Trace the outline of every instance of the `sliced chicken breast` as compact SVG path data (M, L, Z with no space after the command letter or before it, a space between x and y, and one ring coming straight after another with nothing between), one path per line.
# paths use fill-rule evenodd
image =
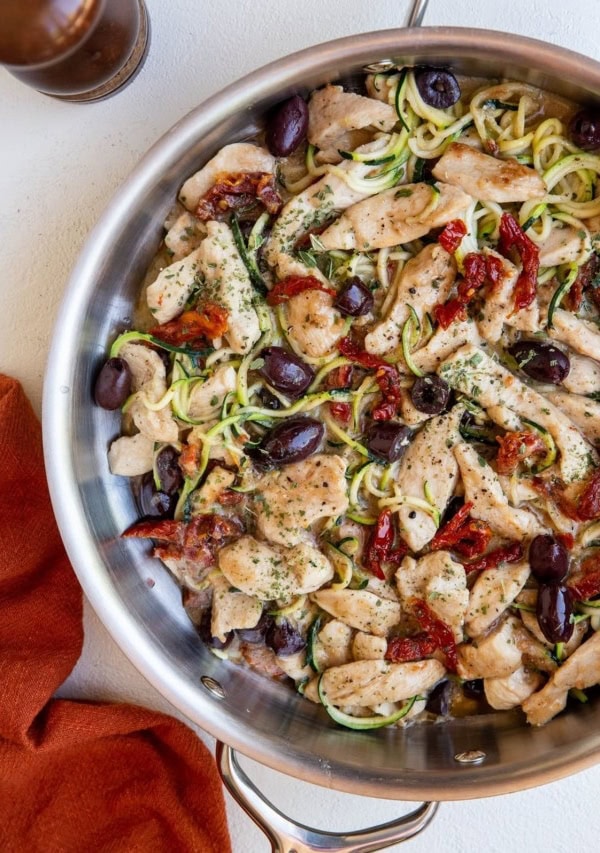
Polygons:
M445 669L439 661L431 659L408 663L393 663L377 660L361 660L327 670L322 676L321 688L329 702L337 706L372 706L387 702L399 702L420 694L426 694L444 675Z
M417 599L426 601L431 610L444 622L452 628L456 642L460 643L463 639L463 623L469 600L469 594L467 587L466 573L464 567L453 559L448 551L435 551L416 560L410 557L405 557L395 576L398 590L403 608L410 612L412 600Z
M309 120L307 137L310 143L321 149L327 149L331 147L340 147L337 141L349 131L370 127L380 131L391 131L398 120L394 107L371 98L344 91L342 87L330 84L314 92L309 102Z
M387 636L390 630L399 624L401 616L400 605L396 602L382 598L367 590L355 590L345 589L341 590L325 589L313 593L310 599L322 609L347 625L360 631L382 637Z

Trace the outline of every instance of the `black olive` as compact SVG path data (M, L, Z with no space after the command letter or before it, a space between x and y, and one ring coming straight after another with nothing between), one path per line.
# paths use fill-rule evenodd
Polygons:
M280 409L284 406L277 397L266 388L261 388L258 393L262 408L263 407L275 411Z
M272 616L265 610L262 614L255 628L237 629L236 633L239 639L245 642L255 644L264 642L267 632L271 627L274 621Z
M547 534L537 535L532 541L529 550L529 562L532 573L538 581L546 583L563 581L567 575L569 568L569 557L566 549L555 537Z
M297 416L285 420L279 423L265 434L258 446L245 451L260 467L278 467L296 462L302 461L314 453L318 449L324 434L324 427L322 423L312 418L301 416Z
M161 491L171 495L178 491L183 483L183 475L179 465L179 453L171 446L166 446L157 454L155 465L160 485Z
M414 76L417 88L422 99L428 105L440 109L447 109L460 99L461 91L458 82L452 73L446 69L424 68L415 68Z
M443 513L440 523L440 527L442 527L454 517L464 504L464 497L455 494L449 501Z
M265 362L258 371L274 388L292 399L297 399L307 390L314 378L314 372L312 368L296 355L278 346L272 346L261 350L260 357Z
M333 305L341 314L348 316L361 316L369 313L373 307L374 302L374 298L370 290L362 281L359 277L353 277L348 280L335 298Z
M306 645L306 640L287 620L280 620L278 621L273 621L266 632L265 642L277 655L284 656L288 656L302 650Z
M411 434L411 430L407 426L391 421L373 422L368 430L365 439L365 445L371 454L381 460L390 463L397 461L403 454L408 446Z
M600 148L600 113L590 108L586 108L579 111L570 121L568 131L571 140L577 147L583 150L594 150Z
M462 683L462 689L466 698L481 700L484 696L484 684L482 679L474 679L472 680L467 680Z
M450 711L452 686L448 680L444 680L437 684L429 694L427 699L426 710L440 716L447 716Z
M538 593L536 608L537 621L542 632L548 641L552 643L566 642L571 638L573 631L573 625L571 618L573 611L573 604L571 594L567 587L559 583L541 584Z
M124 404L131 392L132 378L130 368L124 359L116 357L108 360L101 369L95 383L94 395L96 404L107 410L116 410Z
M272 155L279 157L289 156L301 143L305 139L308 128L309 113L307 104L299 95L295 95L278 106L273 112L269 118L265 136L266 145Z
M415 408L424 413L433 415L441 413L446 409L450 396L451 390L448 384L440 377L435 374L430 374L417 378L411 390L411 398Z
M538 382L557 385L563 382L570 370L570 362L568 356L561 350L553 344L528 340L522 340L509 347L508 351L515 359L520 369L527 375Z
M142 478L137 495L141 513L145 517L172 517L177 503L177 496L161 490L156 489L152 472L147 472Z

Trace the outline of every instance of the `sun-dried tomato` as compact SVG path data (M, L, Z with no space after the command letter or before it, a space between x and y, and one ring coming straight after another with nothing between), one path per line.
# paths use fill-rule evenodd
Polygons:
M159 340L169 344L180 346L185 344L192 348L200 348L206 345L207 341L220 337L227 331L229 314L226 309L212 302L206 302L197 309L185 311L178 317L173 320L150 329L149 333Z
M579 521L580 519L577 506L566 495L564 483L558 477L544 478L536 476L531 479L531 485L538 493L553 503L561 513L571 520Z
M363 552L362 561L366 569L379 579L385 580L385 575L381 565L386 562L398 566L408 551L408 547L396 533L393 515L390 509L385 509L379 515L376 523L371 531ZM397 539L396 546L393 545Z
M424 600L415 598L410 600L410 608L424 632L428 634L435 642L437 646L445 655L446 668L454 674L457 670L458 660L456 643L452 629L442 620L438 618Z
M495 437L500 446L496 460L496 469L498 474L509 475L515 472L520 464L531 457L547 453L547 447L541 436L537 433L526 431L508 432L503 437Z
M520 543L515 542L509 545L500 547L486 554L477 560L469 563L464 564L465 571L468 573L476 572L491 568L495 568L502 563L510 563L518 561L523 556L523 549Z
M397 663L416 661L432 655L438 647L436 640L424 631L418 634L410 637L393 637L388 642L387 649L385 655L385 660Z
M579 267L577 278L575 280L564 298L564 304L566 309L574 312L578 311L581 306L584 290L589 289L591 284L591 294L595 302L600 295L598 288L593 286L600 270L600 257L593 253L586 263Z
M389 420L396 415L401 398L400 377L396 368L379 357L369 353L362 349L346 336L339 341L338 346L340 353L362 367L376 370L375 378L382 396L381 402L376 405L371 412L371 417L375 420Z
M434 306L434 314L442 329L447 329L457 317L464 319L465 315L465 307L471 300L477 291L485 283L487 272L486 258L481 254L477 253L469 253L465 258L463 263L464 271L463 278L458 284L456 296L441 305Z
M511 214L503 213L501 219L499 229L500 238L497 250L503 255L507 257L511 250L515 249L521 261L522 269L516 283L514 293L514 301L515 311L528 307L534 301L537 291L537 280L539 268L539 249L525 233Z
M121 535L125 538L157 539L161 544L155 547L154 555L162 559L186 559L192 561L197 568L206 567L214 563L216 551L233 538L239 537L241 530L239 521L214 514L204 514L194 518L189 522L171 520L145 521L136 523Z
M570 533L555 533L554 535L557 540L563 545L566 550L572 550L574 546L575 542L575 537Z
M332 415L336 420L345 425L349 424L352 412L351 406L349 403L341 402L331 402L329 405L329 409Z
M217 498L218 503L223 506L227 506L236 505L242 502L245 496L241 493L230 489L225 489Z
M287 301L293 297L309 290L316 290L327 293L332 297L336 297L336 291L323 285L316 277L311 275L305 276L296 276L292 275L287 277L276 283L267 296L267 303L272 306L278 305Z
M466 225L464 221L459 218L448 223L438 237L438 242L447 253L453 254L458 248L467 231Z
M352 364L345 364L347 365L342 365L330 371L326 376L324 384L325 388L329 390L334 389L347 389L351 387L352 383L354 370Z
M592 520L600 517L600 470L598 468L586 483L579 497L577 505L577 512L580 520Z
M577 600L587 600L596 596L600 595L600 557L597 555L593 555L581 562L580 571L569 578L567 584L573 596Z
M269 214L277 214L283 205L283 201L275 188L274 174L263 172L224 172L218 174L212 187L200 198L195 213L198 218L204 221L224 218L232 211L254 207L259 201L263 206Z
M478 519L470 518L470 512L474 504L470 502L463 505L456 513L436 534L430 543L430 550L442 550L451 549L466 557L478 556L484 552L491 538L491 529L487 523Z

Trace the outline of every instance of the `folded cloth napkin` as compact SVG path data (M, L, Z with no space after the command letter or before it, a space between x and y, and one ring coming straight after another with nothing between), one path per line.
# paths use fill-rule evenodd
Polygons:
M67 559L54 520L45 479L39 423L18 382L0 375L0 814L0 850L34 853L69 853L73 851L115 851L226 853L231 850L219 777L212 756L195 734L175 718L131 705L68 701L51 698L79 657L83 641L81 591Z

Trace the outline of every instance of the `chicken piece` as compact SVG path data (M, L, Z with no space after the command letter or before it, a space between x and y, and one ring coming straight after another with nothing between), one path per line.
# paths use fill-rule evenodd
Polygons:
M454 448L454 454L458 464L465 492L465 502L473 502L472 516L488 523L495 533L505 538L515 540L532 537L543 532L545 528L529 510L510 507L508 500L502 489L498 475L477 452L473 447L465 443L461 443Z
M435 178L460 188L475 198L485 201L500 203L520 202L544 197L546 190L545 184L536 170L522 165L513 159L501 160L478 151L464 143L453 142L446 149L432 171Z
M108 461L110 470L113 475L132 477L144 474L152 470L154 454L154 440L138 432L135 436L122 436L111 443L108 453Z
M206 230L202 222L199 220L188 211L184 210L170 226L164 239L165 245L173 257L174 262L182 260L198 247L206 235Z
M181 259L175 261L161 271L153 283L146 288L146 298L147 304L157 323L162 324L167 322L178 316L183 310L186 303L196 286L200 281L199 255L200 249L195 249Z
M597 459L593 450L570 420L544 397L527 386L478 347L466 344L450 356L439 366L438 372L452 387L470 397L485 408L501 405L545 428L552 436L560 453L558 462L561 475L566 482L585 479Z
M394 663L378 660L362 660L329 669L321 677L321 689L330 703L337 706L372 706L387 702L399 702L417 695L425 694L443 677L445 670L442 664L434 659L405 663Z
M484 255L494 258L500 262L502 269L499 279L491 288L487 294L482 306L480 315L477 320L477 325L482 338L492 343L497 343L501 337L505 323L520 330L534 332L539 329L539 310L536 300L526 309L514 313L514 288L519 275L519 270L511 262L492 250L483 248Z
M211 507L216 503L220 495L234 483L237 474L231 471L216 465L208 474L201 487L193 492L192 498L193 514L197 514L210 511Z
M381 637L386 637L389 631L400 622L401 614L400 605L396 602L384 599L366 590L356 590L344 589L340 590L326 589L312 593L311 600L320 608L352 628Z
M289 677L298 682L311 677L314 673L313 669L306 662L306 651L304 649L292 655L276 655L276 661L281 670Z
M179 199L189 211L195 212L199 201L215 183L220 173L261 172L274 173L276 159L266 149L250 143L242 143L227 144L197 172L185 181L179 193Z
M359 631L354 636L352 647L352 655L355 660L383 660L387 649L387 641L385 638Z
M568 224L560 228L553 225L548 237L539 245L539 262L541 267L550 267L578 261L586 250L586 247L589 252L590 239L589 232L581 222L578 229Z
M327 174L286 203L274 224L269 238L264 247L264 256L269 266L275 269L279 278L294 274L308 274L308 272L298 273L298 262L290 254L300 239L312 229L321 227L331 219L336 213L344 210L376 192L376 187L371 191L353 182L355 178L361 179L371 171L373 167L357 161L346 160L336 168L337 174ZM357 148L357 153L376 153L388 143L390 137L386 136ZM309 272L320 279L326 280L316 268L311 268ZM339 171L346 174L340 177Z
M365 349L371 353L383 355L401 346L402 329L410 314L409 305L413 308L421 321L426 313L432 309L437 303L446 301L456 278L456 265L452 256L437 243L433 243L421 250L418 255L407 262L400 275L394 300L386 318L372 329L365 338Z
M336 249L366 251L407 243L425 236L433 229L443 226L453 219L463 216L473 199L458 188L439 183L434 187L426 183L416 183L393 187L348 208L334 224L329 226L320 236L320 241L327 250Z
M504 678L522 666L522 654L517 643L516 629L519 623L517 617L509 616L491 632L484 636L474 640L470 643L461 644L457 649L458 659L458 673L461 678L468 680L483 678Z
M306 538L306 530L318 519L340 516L349 508L345 475L347 463L341 456L333 454L317 454L304 461L285 466L281 470L268 473L259 484L256 491L256 522L259 533L268 541L292 547Z
M213 595L211 615L211 634L222 642L226 641L228 632L238 629L251 628L256 626L262 614L263 606L259 600L242 592L232 589L229 581L223 575L218 575L211 580L213 588Z
M465 627L469 637L478 637L485 632L512 603L527 581L530 573L528 561L520 561L481 571L470 593L469 605L465 617Z
M255 293L246 267L236 247L232 231L226 223L210 221L206 223L207 236L198 250L198 266L204 278L204 286L199 297L217 303L228 311L228 327L224 336L234 353L246 354L260 337L259 321L253 303Z
M550 338L564 343L582 355L591 357L596 361L600 361L600 334L597 327L590 322L581 319L571 312L558 308L553 314L553 326L547 330Z
M167 404L157 411L150 410L144 403L157 403L165 394L167 389L165 364L157 352L142 344L131 342L121 347L118 355L128 363L132 377L132 390L138 395L129 407L129 413L139 431L154 441L171 443L178 441L179 429L169 405Z
M594 444L600 443L600 403L585 396L558 391L546 395L549 400L563 412L579 429L588 441Z
M353 93L344 91L342 87L329 84L313 93L309 102L309 117L307 137L310 143L321 149L337 148L341 147L337 140L349 131L370 127L380 131L391 131L398 120L394 107L376 100Z
M524 665L535 670L549 674L555 671L557 667L557 663L553 657L551 649L545 644L541 642L521 623L515 630L516 641L522 654L522 660Z
M316 643L314 644L313 655L316 660L318 671L321 672L333 666L339 666L352 660L352 643L354 632L350 626L337 619L332 619L324 625L318 633Z
M246 535L220 550L218 557L219 567L231 585L251 596L264 600L278 600L289 601L295 596L308 593L318 589L333 578L333 568L325 556L315 547L304 542L291 549L271 546L258 541L251 536Z
M435 615L452 629L456 642L462 642L464 617L469 603L469 592L467 588L466 572L462 564L454 561L450 553L446 551L435 551L417 560L410 557L405 557L395 576L400 599L405 610L410 611L412 598L424 600Z
M445 330L439 325L429 341L414 353L412 357L415 365L424 373L432 373L436 371L441 362L462 346L468 343L477 345L481 342L476 323L470 319L462 320L458 319Z
M543 682L543 675L533 670L524 667L520 667L513 672L503 677L484 678L484 689L486 700L491 707L497 710L509 710L519 706L537 690L538 690Z
M213 374L203 382L199 382L194 384L189 397L187 415L194 420L210 420L217 415L227 394L236 389L236 371L232 366L220 365Z
M458 465L451 449L452 445L460 441L459 425L465 408L459 404L446 414L431 418L410 443L401 460L397 478L398 490L404 496L423 500L426 483L431 501L441 515L455 489L458 479ZM413 552L419 552L434 536L437 529L431 514L419 508L404 504L397 509L401 535Z
M569 353L570 367L569 373L562 383L562 388L571 393L575 393L585 395L600 393L600 363L592 359L581 356L571 352Z
M583 690L600 682L600 632L596 632L584 643L555 671L546 685L539 691L527 699L523 704L523 709L527 715L528 722L532 725L543 725L551 719L565 707L569 690L573 688Z
M286 321L286 333L292 340L301 353L309 357L320 357L328 355L334 351L337 343L343 336L346 330L345 321L333 307L333 299L329 294L316 290L308 290L293 297L287 302Z

